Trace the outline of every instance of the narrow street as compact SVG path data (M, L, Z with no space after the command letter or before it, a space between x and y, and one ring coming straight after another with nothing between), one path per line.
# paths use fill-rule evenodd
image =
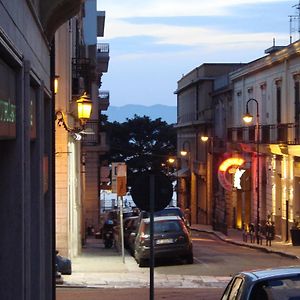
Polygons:
M184 299L188 296L194 299L201 299L212 300L219 299L231 275L241 270L261 268L283 265L292 265L298 263L298 260L282 256L224 242L211 233L193 232L194 258L194 265L188 265L178 261L171 260L157 263L155 270L155 291L156 299ZM139 268L133 257L125 251L125 263L123 263L121 254L114 249L105 249L101 240L89 238L81 256L72 260L73 275L63 275L64 284L57 287L57 300L80 299L86 299L91 300L100 298L107 300L121 298L125 300L134 297L142 300L149 299L149 268Z
M267 268L271 267L292 265L296 263L294 259L250 248L235 245L222 241L212 234L206 233L201 233L193 232L194 265L183 265L175 264L172 261L166 262L162 265L158 266L155 270L157 274L177 274L183 276L207 276L228 277L242 270L251 270L261 268Z

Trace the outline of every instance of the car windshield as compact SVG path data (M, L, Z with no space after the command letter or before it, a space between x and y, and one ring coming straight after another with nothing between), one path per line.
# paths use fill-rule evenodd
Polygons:
M181 227L179 222L178 221L170 220L163 220L165 221L154 222L154 233L158 234L161 233L181 232ZM150 225L151 224L147 223L145 225L145 234L149 234L150 229Z
M250 300L280 300L285 299L300 300L300 276L295 277L280 279L268 280L256 285L254 288L250 298Z
M169 209L165 209L154 213L156 214L153 215L158 216L178 216L183 217L183 215L180 209L172 208L167 208Z

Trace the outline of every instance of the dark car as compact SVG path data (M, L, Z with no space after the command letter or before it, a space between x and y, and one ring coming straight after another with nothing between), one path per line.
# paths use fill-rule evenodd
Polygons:
M300 267L280 267L277 268L258 270L253 271L241 272L235 275L228 284L222 296L221 300L286 300L300 300Z
M184 212L179 207L175 207L169 206L171 207L167 207L162 210L154 212L154 216L156 217L163 216L179 216L184 221L185 225L189 228L189 224L190 225L185 217ZM145 211L142 211L140 215L140 218L147 218L149 217L149 213Z
M139 217L137 216L131 216L133 217L129 217L124 220L124 244L125 248L129 249L130 247L130 236L132 232L136 232L139 220Z
M56 262L57 272L58 272L64 275L70 275L72 274L72 270L71 261L69 258L62 256L58 254L60 252L56 251Z
M154 247L155 259L160 258L179 258L186 261L187 263L192 264L193 262L193 252L192 241L189 232L181 217L175 216L163 216L161 217L154 217ZM135 239L134 254L136 260L139 266L145 266L150 257L150 236L149 232L150 222L150 218L142 219Z

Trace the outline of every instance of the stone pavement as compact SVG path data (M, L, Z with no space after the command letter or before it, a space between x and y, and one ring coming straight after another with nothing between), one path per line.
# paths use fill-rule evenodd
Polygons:
M149 286L149 268L139 268L133 257L125 251L124 262L120 253L113 249L105 249L101 240L93 238L89 238L81 255L72 259L72 275L63 275L63 284L57 284L57 287L81 287L104 288L141 288ZM272 246L261 245L255 243L243 242L241 231L234 229L228 229L228 236L216 231L213 231L211 226L199 225L193 225L192 230L214 234L224 241L240 246L245 246L259 249L265 251L272 252L299 259L300 255L300 247L294 246L290 243L286 243L277 238L272 242ZM224 288L231 277L199 276L192 276L170 275L159 274L155 272L155 288Z

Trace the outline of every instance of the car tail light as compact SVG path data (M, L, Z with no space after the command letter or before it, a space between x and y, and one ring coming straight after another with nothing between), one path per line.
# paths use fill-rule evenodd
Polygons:
M140 240L142 244L145 243L146 240L149 239L149 235L144 233L142 233L140 237Z
M180 235L177 239L177 242L180 243L185 243L186 239L184 235Z

